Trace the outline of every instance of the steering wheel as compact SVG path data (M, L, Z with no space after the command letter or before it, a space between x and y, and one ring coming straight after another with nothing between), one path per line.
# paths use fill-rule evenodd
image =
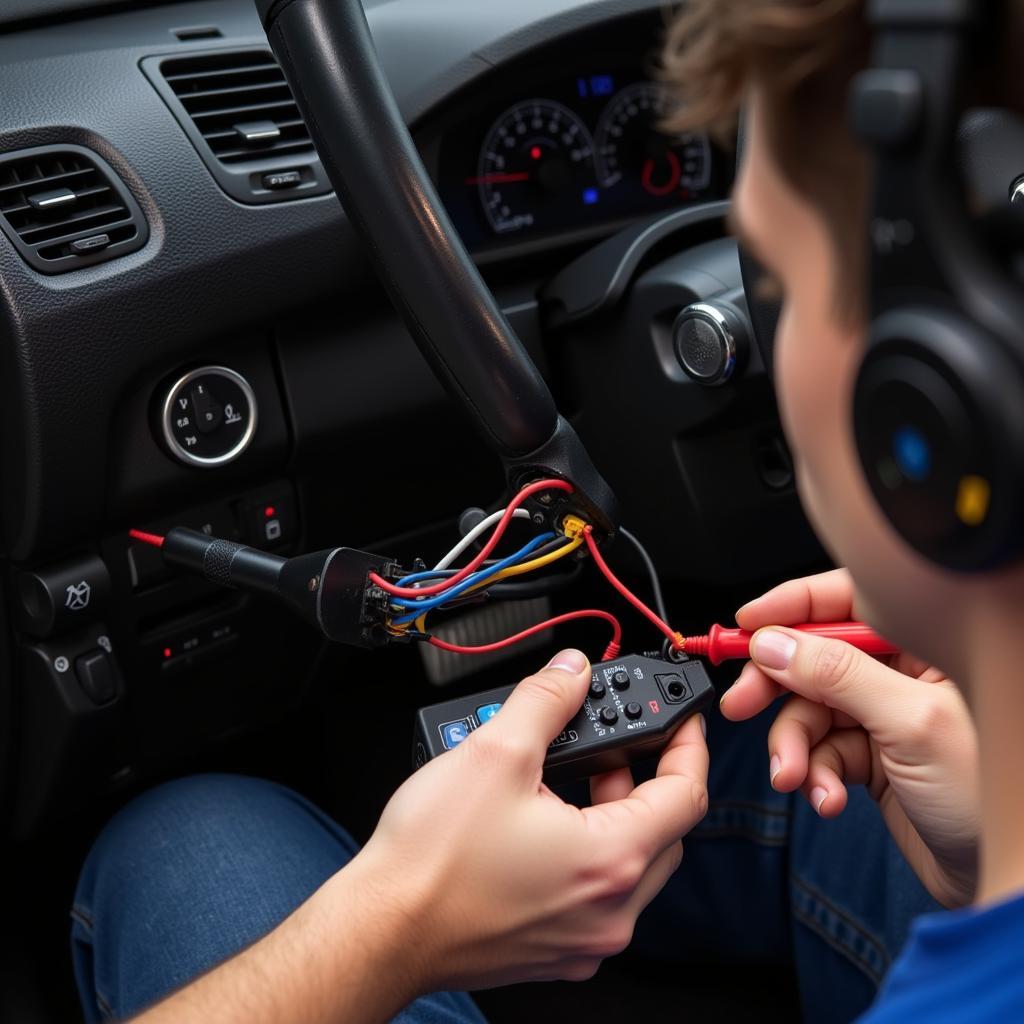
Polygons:
M559 475L574 484L579 512L602 534L612 535L618 523L618 506L611 489L596 469L575 430L558 411L550 390L487 288L448 217L422 163L378 61L360 0L255 0L272 48L288 79L329 176L349 218L369 248L381 280L421 350L452 397L464 407L505 466L511 486L538 475ZM652 253L664 256L681 233L703 240L721 234L725 202L679 211L627 230L591 251L551 281L543 294L551 325L559 328L592 317L618 300ZM695 283L699 274L690 274L684 293L699 298L716 284ZM718 281L718 291L731 289L742 299L743 288L737 272L733 282Z

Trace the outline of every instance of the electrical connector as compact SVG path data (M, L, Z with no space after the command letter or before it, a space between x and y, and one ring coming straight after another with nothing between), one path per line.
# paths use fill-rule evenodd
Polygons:
M585 521L572 514L566 516L562 522L561 527L563 533L567 538L575 540L577 538L582 536L589 526Z

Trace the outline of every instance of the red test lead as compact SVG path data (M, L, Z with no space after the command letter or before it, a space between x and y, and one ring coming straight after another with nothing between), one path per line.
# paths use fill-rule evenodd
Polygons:
M715 666L729 659L744 659L749 657L749 644L753 632L736 628L725 628L715 623L710 629L708 635L685 637L682 649L688 654L708 658ZM842 640L870 655L886 655L899 653L899 648L880 636L864 623L854 621L825 623L808 623L786 627L819 636Z

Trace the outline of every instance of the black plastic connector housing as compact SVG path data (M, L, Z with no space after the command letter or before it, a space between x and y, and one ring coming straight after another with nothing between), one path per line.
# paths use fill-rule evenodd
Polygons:
M384 629L388 603L387 595L368 581L369 572L395 576L403 572L391 558L350 548L340 547L287 558L183 528L174 528L166 535L161 550L167 565L197 573L216 585L269 595L281 601L330 641L374 649L394 639Z

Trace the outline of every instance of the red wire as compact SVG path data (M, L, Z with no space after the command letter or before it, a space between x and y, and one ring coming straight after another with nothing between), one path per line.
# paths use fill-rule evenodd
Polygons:
M585 531L585 540L592 558L597 566L615 589L642 614L646 617L664 634L671 640L674 647L678 650L683 650L683 638L666 623L650 608L630 591L615 575L603 558L592 536L592 529L588 526Z
M529 497L538 491L556 489L571 493L574 489L569 482L558 479L548 479L533 482L522 489L509 505L488 541L473 559L453 576L431 585L420 588L404 587L389 582L375 572L369 572L368 579L391 595L407 598L415 598L429 596L440 593L463 580L485 561L495 547L511 521L515 510Z
M514 635L492 643L478 646L463 646L449 643L433 636L429 638L429 643L434 646L453 653L468 655L490 653L508 647L530 636L563 623L588 617L600 618L610 623L613 628L613 637L605 651L603 660L609 660L616 657L621 647L621 627L617 618L610 613L601 610L587 609L566 613L534 625Z
M146 532L136 529L130 529L128 532L131 538L153 546L160 547L164 544L165 538L164 536Z

